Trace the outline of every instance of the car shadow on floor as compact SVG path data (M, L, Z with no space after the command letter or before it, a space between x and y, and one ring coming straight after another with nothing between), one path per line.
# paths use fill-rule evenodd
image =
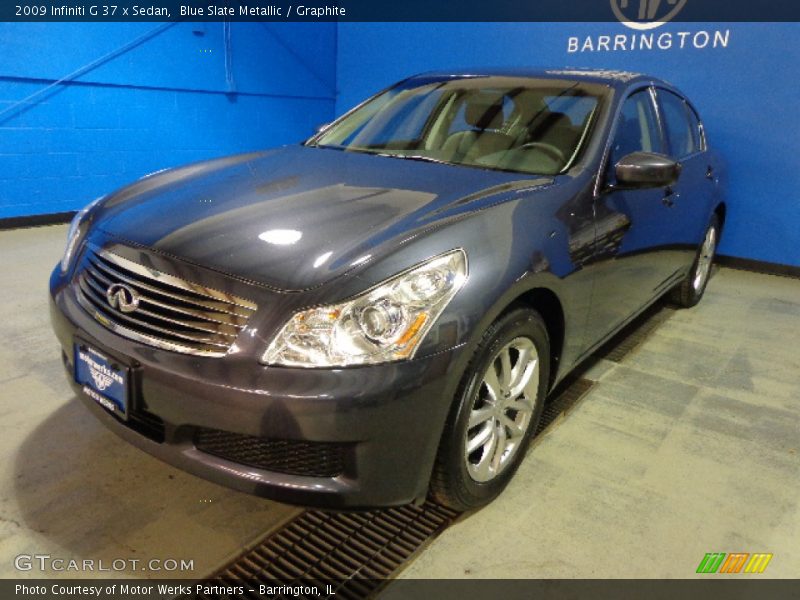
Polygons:
M96 558L109 562L116 558L180 558L195 559L195 571L203 573L255 538L267 528L288 518L296 509L230 490L179 471L134 448L104 428L76 397L49 414L25 439L14 456L13 493L21 523L16 534L20 539L6 545L25 552L38 551L54 555L59 551L77 559ZM153 577L175 575L167 573L136 573L129 569L118 574ZM75 572L64 576L86 576Z

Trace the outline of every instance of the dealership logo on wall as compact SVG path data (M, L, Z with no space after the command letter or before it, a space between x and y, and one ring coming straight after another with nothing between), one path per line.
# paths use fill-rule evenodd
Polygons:
M670 31L654 32L659 28L674 20L690 0L610 0L611 11L622 26L636 31L633 33L623 33L619 32L592 36L572 36L567 39L567 53L651 51L723 49L728 47L730 42L730 30L720 30Z
M657 28L672 20L683 8L688 0L610 0L612 9L618 20L627 27L638 30L648 30Z

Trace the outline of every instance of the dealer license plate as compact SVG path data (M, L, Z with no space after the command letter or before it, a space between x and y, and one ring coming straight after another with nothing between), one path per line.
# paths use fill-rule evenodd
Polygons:
M81 385L85 393L108 411L124 419L128 416L128 369L101 352L85 344L75 342L74 349L75 381Z

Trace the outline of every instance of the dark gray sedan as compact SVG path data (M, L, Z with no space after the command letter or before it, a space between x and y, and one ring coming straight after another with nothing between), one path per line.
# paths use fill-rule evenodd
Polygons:
M153 174L96 201L77 214L70 228L66 253L51 277L51 315L71 384L92 411L123 438L173 465L228 486L286 502L334 507L393 505L432 498L457 509L477 508L499 494L515 472L540 418L548 392L599 345L665 293L682 306L693 306L703 295L726 212L721 161L710 148L696 108L672 86L653 78L627 73L560 70L441 73L412 77L373 97L300 145L213 160Z

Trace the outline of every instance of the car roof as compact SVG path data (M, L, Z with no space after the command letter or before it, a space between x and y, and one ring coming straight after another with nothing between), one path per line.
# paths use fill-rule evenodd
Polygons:
M604 84L616 88L626 88L635 83L649 83L656 82L672 87L668 82L639 73L617 70L574 68L565 68L544 69L524 68L488 68L462 69L451 71L439 71L422 73L413 78L421 78L440 77L444 78L483 77L497 76L502 77L518 77L536 79L562 79L592 83Z

